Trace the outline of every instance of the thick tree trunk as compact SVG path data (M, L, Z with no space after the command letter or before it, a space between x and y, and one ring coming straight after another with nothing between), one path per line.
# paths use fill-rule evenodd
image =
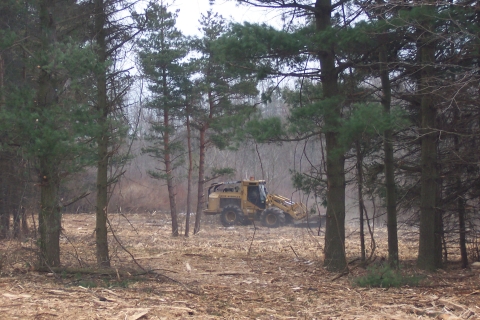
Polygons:
M187 137L188 159L188 166L187 189L187 199L186 212L185 233L186 238L189 236L190 222L191 202L192 185L193 163L192 149L191 140L191 134L190 119L188 114L187 115L186 125L187 131ZM187 112L188 113L188 109Z
M398 246L397 223L396 198L394 171L394 158L392 136L392 129L389 128L384 131L384 139L383 143L384 149L384 155L385 177L387 220L388 244L388 260L391 267L398 267L399 262L398 257ZM383 95L381 101L385 113L389 116L391 107L391 88L387 65L387 53L386 46L382 45L379 52L380 72L382 87L382 91Z
M170 117L169 108L166 104L163 108L163 122L164 128L163 135L164 159L167 188L169 197L170 213L172 221L172 236L179 236L178 221L177 210L176 206L175 191L173 177L173 168L171 159L170 144ZM164 68L162 71L162 75L163 97L167 97L170 95L167 80L167 70ZM162 34L164 31L162 28Z
M105 267L109 267L110 263L108 245L107 215L108 211L108 173L108 137L104 135L96 139L98 140L97 153L98 158L97 165L97 178L96 217L96 225L95 229L96 241L96 253L97 265ZM105 126L105 121L99 121L99 125Z
M60 265L60 249L59 240L61 228L61 216L58 198L58 194L60 182L58 170L58 166L55 163L55 155L48 152L42 152L38 157L39 167L40 197L39 228L40 265L53 267ZM39 123L46 121L44 113L52 107L56 102L56 79L54 74L50 74L47 70L41 69L39 74L36 102L40 114ZM40 49L44 53L48 52L50 46L56 42L56 31L55 18L52 14L55 4L55 0L42 0L39 4L39 11L41 34L39 45Z
M422 96L421 101L421 171L422 169L421 184L420 215L420 228L419 249L417 261L417 266L422 269L427 270L434 270L441 267L441 230L439 230L441 225L439 214L436 209L437 191L437 140L435 131L436 111L431 91L433 87L433 69L432 65L435 60L435 45L427 39L422 40L419 47L421 57L422 69L419 92Z
M325 236L325 255L324 264L328 271L340 272L346 269L347 265L346 261L344 244L345 238L345 180L344 165L345 159L339 145L338 138L339 133L336 129L340 127L341 109L340 100L325 116L325 127L327 131L325 132L327 160L327 180L328 184L327 197L326 229ZM327 50L318 53L321 66L321 78L324 98L329 99L337 97L339 92L338 87L338 74L335 68L335 55L333 46ZM317 0L315 6L316 30L320 32L324 31L331 27L331 15L332 11L331 0Z
M198 179L197 202L196 216L195 219L194 234L197 234L200 230L201 221L201 217L203 212L204 200L204 188L205 180L204 166L205 162L206 140L205 134L207 129L204 125L199 132L199 164Z
M109 267L110 263L108 245L107 212L108 214L108 173L109 155L108 151L109 139L108 116L109 112L109 108L107 96L107 85L106 70L102 69L97 76L97 107L99 132L97 136L97 176L96 221L96 253L97 265L105 267ZM97 46L97 58L100 64L104 64L107 60L106 34L105 27L106 20L104 0L95 0L95 30Z
M61 213L59 203L58 194L60 182L56 174L51 172L51 165L49 159L40 159L40 166L41 196L39 220L39 230L40 238L39 242L40 250L40 265L43 266L56 267L60 265L60 249L59 240L61 229Z
M329 271L338 272L344 271L347 266L346 262L344 242L345 242L345 186L344 163L344 156L332 155L339 152L338 147L337 134L331 132L326 134L327 166L327 178L328 182L327 201L326 226L325 237L325 254L324 265Z

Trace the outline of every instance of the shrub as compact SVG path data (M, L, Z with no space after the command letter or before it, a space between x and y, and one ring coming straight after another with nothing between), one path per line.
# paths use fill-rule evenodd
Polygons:
M366 276L359 277L354 279L354 284L361 287L378 287L387 288L391 287L412 286L418 286L420 281L422 280L422 276L410 275L404 275L398 270L393 269L387 265L376 265L378 266L368 267Z

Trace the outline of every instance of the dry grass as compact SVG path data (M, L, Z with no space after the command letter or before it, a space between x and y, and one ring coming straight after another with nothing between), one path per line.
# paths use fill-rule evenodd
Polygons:
M2 319L278 319L409 319L426 318L449 319L478 319L480 314L480 284L478 271L461 270L453 263L444 271L426 275L428 279L419 287L365 289L352 286L352 279L367 272L361 268L355 268L350 275L331 281L335 275L327 272L322 266L323 237L314 235L308 228L287 227L276 229L256 228L249 226L226 229L215 223L203 226L203 231L197 236L172 238L167 216L160 214L110 215L111 223L122 246L110 237L113 272L95 271L94 215L64 215L64 235L62 239L62 263L72 269L81 267L89 271L50 274L33 271L32 265L35 260L35 248L31 241L0 241L0 257L4 256L0 280L0 313ZM415 238L404 233L400 238L400 256L405 265L403 270L413 273L420 273L411 266L416 254L417 243ZM349 260L357 257L359 250L358 237L353 229L345 246ZM379 258L386 255L386 230L376 230L375 235L378 247L376 253ZM135 275L143 272L140 266L146 270L155 270L156 274ZM123 246L136 258L136 264L122 247Z

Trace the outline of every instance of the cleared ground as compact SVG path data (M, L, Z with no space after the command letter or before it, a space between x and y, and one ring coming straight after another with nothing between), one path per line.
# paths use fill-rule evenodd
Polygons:
M51 273L34 271L32 266L36 261L35 248L31 240L0 242L0 253L2 264L0 271L0 319L276 319L459 319L480 319L480 271L462 270L454 262L435 274L426 274L421 286L397 288L360 288L353 285L353 279L366 273L365 269L351 265L352 273L332 281L336 275L328 272L322 267L323 236L318 236L316 229L289 227L269 229L251 225L226 229L214 221L203 225L202 232L197 236L172 238L168 217L162 214L150 214L110 215L111 226L115 235L110 238L113 271L102 271L94 268L95 245L93 232L95 223L93 214L64 215L62 243L62 262L69 271ZM410 233L401 233L400 238L400 254L404 271L410 274L422 274L412 267L417 248L417 237ZM360 250L357 231L352 228L348 233L346 248L348 261L357 258ZM376 228L375 233L377 262L386 256L386 230Z

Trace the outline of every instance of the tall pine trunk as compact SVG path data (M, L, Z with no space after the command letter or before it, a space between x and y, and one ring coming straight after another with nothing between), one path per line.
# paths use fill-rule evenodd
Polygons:
M7 152L0 152L0 239L3 239L7 237L10 223L10 215L7 208L7 183L6 176L8 172L7 167ZM4 108L5 103L4 88L4 61L2 53L0 53L0 111Z
M398 253L397 217L396 204L396 196L394 172L394 158L392 136L392 129L388 128L383 133L384 139L383 143L384 151L385 181L387 218L388 248L388 261L391 267L398 267L399 262ZM381 101L385 115L389 115L391 110L391 88L387 64L387 50L386 45L382 45L379 52L380 74L383 95Z
M5 103L4 86L4 74L5 76L4 60L3 55L0 51L0 110L4 107Z
M210 88L208 92L209 113L208 118L199 131L199 159L198 180L197 201L196 220L195 218L194 234L197 234L200 230L201 220L203 213L203 209L205 201L204 193L205 183L205 157L206 153L207 145L206 133L209 128L209 124L212 119L213 115L213 110L215 107L213 95Z
M164 154L164 158L165 170L168 194L169 197L170 213L172 221L172 236L179 236L178 221L177 210L176 206L175 191L173 177L173 168L171 159L170 140L170 111L168 106L164 104L163 111L163 120L164 130L163 134ZM167 70L163 67L162 74L163 97L168 97L170 93L167 82ZM164 33L163 28L160 32Z
M46 265L51 267L60 265L60 249L59 240L61 228L61 216L58 198L58 194L60 182L58 167L56 164L56 155L46 150L39 150L41 151L38 157L39 167L40 196L39 229L40 265ZM55 0L41 0L39 4L40 39L39 46L39 51L44 53L46 58L51 47L56 41L56 29L54 13ZM39 75L36 102L38 110L40 115L38 121L40 123L47 121L45 113L56 103L56 80L55 75L42 68Z
M466 268L468 265L468 258L466 246L466 228L465 219L466 217L465 199L459 195L457 201L458 220L459 226L459 240L460 250L461 256L462 268ZM461 191L462 187L462 165L458 163L455 167L456 181L456 189ZM453 136L454 143L454 147L456 154L460 154L460 138L457 134ZM459 112L456 107L454 110L454 122L455 124L459 123Z
M206 133L207 127L205 124L199 131L199 162L198 179L197 202L196 216L195 219L194 234L196 234L200 231L202 212L203 214L204 198L204 192L205 178L204 167L205 163L206 141Z
M325 132L327 160L327 181L328 185L327 194L326 229L325 236L325 254L324 265L329 271L340 272L346 269L347 265L346 261L344 244L345 238L345 179L344 166L345 158L341 150L338 139L339 133L336 129L340 127L341 109L340 101L334 106L325 115L325 127L329 129ZM338 75L335 65L335 54L333 46L332 47L318 53L321 67L321 79L324 97L327 99L337 97L339 92L338 85ZM331 0L317 0L315 4L315 10L316 30L320 32L328 30L332 26L331 17L332 10Z
M363 189L363 156L360 144L358 140L356 140L356 146L357 162L356 166L357 168L357 176L359 207L360 234L361 254L361 260L362 262L366 260L365 240L364 231L364 212Z
M459 224L459 242L460 246L461 258L462 268L468 268L468 257L466 245L466 233L465 214L466 216L465 209L465 201L462 197L458 197L457 201L457 205ZM457 191L462 187L461 180L458 176L457 179Z
M420 131L421 137L421 188L420 211L420 229L419 248L417 262L418 267L425 270L434 270L441 267L441 232L440 213L436 210L437 190L437 181L438 177L437 168L437 139L435 130L436 114L436 109L434 104L432 91L434 84L433 79L434 75L435 51L435 45L424 32L419 43L420 59L422 66L421 76L419 86L419 92L421 95L421 127Z
M10 225L9 198L8 197L8 175L9 171L8 164L8 152L0 152L0 239L5 239L9 235Z
M176 208L175 191L173 183L173 178L171 158L170 151L170 141L169 128L170 124L169 113L168 107L164 107L164 121L165 131L163 137L164 147L165 153L164 157L166 176L167 185L168 193L169 197L170 211L172 222L172 236L179 236L178 224L178 220Z
M41 192L41 205L39 217L39 232L40 238L39 242L40 250L40 266L56 267L60 265L60 247L59 240L61 229L61 214L58 196L60 182L58 176L48 168L50 168L50 164L44 162L49 162L49 159L41 159L40 162L41 170L40 168Z
M21 227L22 209L21 211L22 193L22 181L21 177L22 175L20 171L21 167L20 165L21 161L17 161L18 157L13 154L10 163L10 170L9 170L11 178L10 179L10 199L11 203L10 210L13 215L13 237L18 239L21 235L22 231Z
M8 231L10 222L10 213L13 213L13 236L17 238L28 233L28 227L25 214L25 208L21 206L23 194L22 193L22 179L23 167L21 162L13 152L0 152L0 168L3 181L0 184L6 188L1 191L0 202L4 194L3 202L4 206L0 208L7 208L6 211L0 211L0 215L4 213L0 219L0 239L2 236L3 225ZM5 72L5 63L4 56L0 52L0 111L5 107L5 84L4 80ZM27 54L25 49L22 53L23 63L21 77L24 85L26 81L26 68ZM24 43L27 48L28 30L28 15L25 15ZM27 12L29 4L25 2L25 12ZM10 196L6 197L9 192Z
M109 107L107 97L107 84L106 69L103 67L97 76L97 105L98 123L99 129L97 137L97 182L96 186L97 190L96 207L96 254L97 264L104 267L110 267L110 262L108 246L107 229L108 195L108 173L109 155L108 151L109 139L108 116L109 112ZM106 17L104 0L95 0L95 28L97 57L99 64L104 65L107 60L106 30L105 29Z
M108 233L107 224L108 202L108 137L104 135L97 139L97 154L98 158L97 165L97 182L96 189L97 187L96 210L96 224L95 231L96 237L96 254L97 264L104 267L110 267L110 262L108 244ZM105 126L105 121L99 121L99 125Z
M187 109L187 117L186 121L187 137L188 159L188 166L187 189L187 201L186 210L185 233L186 238L189 236L190 224L191 201L191 197L193 166L192 146L191 144L191 133L190 118Z

